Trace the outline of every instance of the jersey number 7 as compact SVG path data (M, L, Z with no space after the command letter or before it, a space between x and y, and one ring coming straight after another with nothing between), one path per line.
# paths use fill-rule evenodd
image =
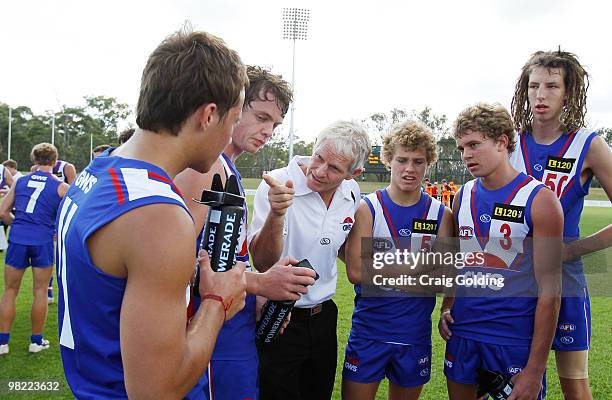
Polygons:
M40 194L45 188L46 182L40 181L35 181L31 180L27 182L27 186L35 189L31 196L26 208L25 212L30 214L34 212L34 209L36 205L37 199L39 198Z

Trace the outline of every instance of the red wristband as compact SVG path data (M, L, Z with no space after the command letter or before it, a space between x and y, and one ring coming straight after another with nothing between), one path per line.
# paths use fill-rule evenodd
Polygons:
M226 307L223 297L215 294L208 293L203 296L202 295L201 301L203 302L204 300L211 299L220 302L224 311L224 321L227 320L227 309L230 307Z

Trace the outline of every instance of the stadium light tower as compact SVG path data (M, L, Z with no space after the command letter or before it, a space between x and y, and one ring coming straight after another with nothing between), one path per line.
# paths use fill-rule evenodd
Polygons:
M53 109L52 118L52 130L51 135L52 133L51 140L51 144L54 145L55 133L55 112Z
M282 18L283 22L282 39L285 40L292 40L293 49L291 86L295 96L295 49L296 40L307 40L309 20L310 18L310 9L298 8L283 8ZM294 100L291 104L290 113L289 150L289 162L293 157L294 122L294 111L295 97Z
M11 155L12 127L12 110L11 106L9 106L8 115L8 151L7 158L11 160Z

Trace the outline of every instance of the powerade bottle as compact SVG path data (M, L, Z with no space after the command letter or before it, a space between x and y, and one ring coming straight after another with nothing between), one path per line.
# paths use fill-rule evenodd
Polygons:
M478 388L477 397L480 398L486 394L487 394L496 400L507 400L511 395L513 388L513 384L509 378L506 378L498 372L487 370L488 369L477 368L478 377L477 375Z
M202 192L201 200L192 199L197 203L209 206L208 217L201 240L200 247L208 252L211 268L216 272L224 272L229 270L235 265L235 253L238 241L244 210L245 198L240 195L240 191L236 176L230 175L224 188L219 174L215 174L210 189ZM199 297L199 266L197 264L193 290L195 295Z
M256 327L256 339L262 343L271 343L279 335L281 326L295 305L296 301L276 301L268 300L263 306L260 319ZM314 269L306 258L294 266ZM318 280L318 274L317 273L314 280Z

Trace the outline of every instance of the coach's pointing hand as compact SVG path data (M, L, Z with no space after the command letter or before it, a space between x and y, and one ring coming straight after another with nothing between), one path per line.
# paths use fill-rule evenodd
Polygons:
M270 214L279 217L284 216L288 208L292 205L295 192L292 180L287 180L284 185L268 175L263 175L263 180L269 185L268 198L271 207Z

